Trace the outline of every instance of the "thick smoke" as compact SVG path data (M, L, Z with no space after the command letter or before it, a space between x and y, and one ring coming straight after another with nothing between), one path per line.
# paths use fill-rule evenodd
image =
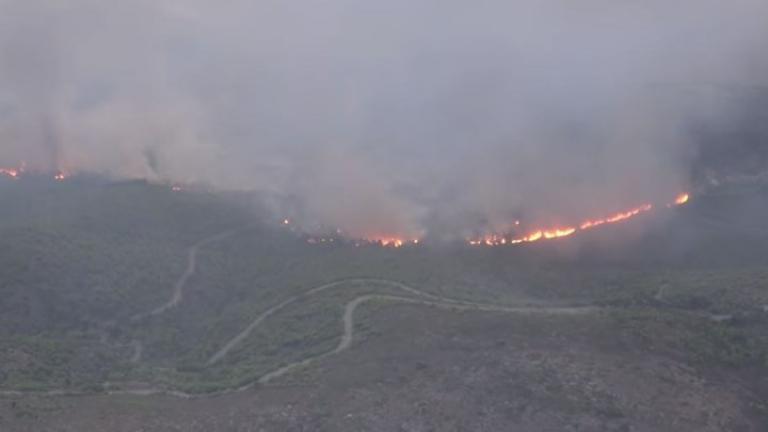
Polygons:
M515 218L559 223L651 200L667 199L686 187L693 150L688 125L727 116L729 107L707 94L710 88L739 84L762 85L767 74L768 4L762 0L652 0L640 2L543 0L458 2L441 0L366 2L338 0L304 2L169 0L0 0L0 166L25 162L36 169L98 172L118 177L208 183L219 187L265 191L298 201L295 216L318 226L338 227L354 235L420 235L426 232L460 234L473 229L505 229Z

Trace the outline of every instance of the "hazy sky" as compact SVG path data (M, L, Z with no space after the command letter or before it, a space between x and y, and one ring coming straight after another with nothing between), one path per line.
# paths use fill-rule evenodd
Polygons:
M264 190L296 198L303 218L359 234L415 234L441 227L453 232L483 226L500 229L519 216L554 222L672 196L685 187L695 149L687 130L692 121L714 121L730 113L718 90L733 85L763 85L768 73L768 3L764 0L647 0L639 2L608 0L487 0L287 1L229 0L0 0L0 166L25 162L34 167L178 181L201 181L223 188Z

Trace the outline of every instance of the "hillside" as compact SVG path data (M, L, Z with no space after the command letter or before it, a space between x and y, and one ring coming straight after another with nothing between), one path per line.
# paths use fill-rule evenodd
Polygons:
M0 386L16 408L4 408L0 421L20 428L47 423L45 394L94 394L84 400L86 410L103 397L140 397L156 393L188 397L214 392L239 402L287 384L322 388L340 366L355 375L384 360L351 360L371 355L386 346L410 362L449 368L454 335L490 357L454 357L455 364L497 369L483 358L517 358L503 346L542 346L551 362L566 361L561 349L605 352L593 360L600 371L611 362L636 361L638 367L655 369L654 362L671 362L706 381L727 378L743 383L726 393L733 417L746 424L766 421L759 402L768 363L768 241L768 229L762 217L768 208L768 192L756 186L715 188L684 206L575 238L518 247L490 248L417 246L398 249L342 244L312 245L244 202L205 192L171 192L167 187L140 182L118 183L90 179L67 183L9 182L0 185L2 203L24 203L4 206L0 240L1 295ZM585 381L563 394L551 376L532 370L523 374L528 386L546 385L531 403L549 411L583 397ZM606 393L589 403L595 419L643 418L635 408ZM388 336L405 332L422 339L419 350L406 354L409 339L393 340ZM568 381L585 373L585 359L572 359L574 369L556 379ZM650 391L660 391L662 369L649 374ZM389 368L364 372L388 381ZM706 402L714 411L723 400L714 396ZM112 408L129 415L135 409L118 404ZM501 344L498 349L482 344L489 337ZM505 335L504 327L529 329ZM547 331L561 336L547 343ZM653 410L656 402L646 401L643 409ZM612 390L621 394L630 389L622 385ZM32 417L18 411L19 400ZM674 374L672 381L690 379ZM442 382L446 368L433 384Z

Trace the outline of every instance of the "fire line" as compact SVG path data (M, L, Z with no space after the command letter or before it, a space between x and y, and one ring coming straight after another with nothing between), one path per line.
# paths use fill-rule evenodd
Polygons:
M479 238L466 239L470 245L481 246L497 246L509 244L517 244L535 242L541 240L555 239L570 236L580 231L586 231L607 224L612 224L622 222L630 219L640 214L652 211L655 207L651 204L643 204L641 206L603 218L586 220L577 226L556 227L545 229L538 229L534 230L525 236L517 238L510 238L504 235L494 234L487 235ZM689 193L682 193L675 198L674 203L667 206L677 205L678 206L686 204L690 198Z

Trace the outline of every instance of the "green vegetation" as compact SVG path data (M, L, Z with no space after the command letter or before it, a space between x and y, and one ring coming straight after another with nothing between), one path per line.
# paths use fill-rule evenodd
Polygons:
M168 188L139 182L114 184L85 180L59 184L0 184L0 202L22 204L0 206L0 388L22 390L73 389L100 390L106 382L113 388L141 385L194 392L209 392L246 385L281 366L332 351L340 341L344 305L363 294L414 295L387 284L348 282L308 297L304 293L326 283L357 278L376 278L400 281L427 293L458 300L503 305L602 305L608 312L599 317L642 348L681 357L694 364L715 364L730 367L768 367L768 316L761 307L768 304L768 245L748 233L726 235L706 224L696 227L690 223L701 209L694 207L637 243L621 256L592 247L587 237L579 254L561 250L556 244L522 248L357 248L347 245L309 245L283 228L259 222L258 214L233 201L203 192L172 193ZM183 302L157 315L145 315L168 301L187 266L189 248L203 239L234 229L238 234L205 244L198 250L195 274L185 283ZM290 299L295 300L263 321L219 361L209 365L209 358L265 311ZM738 254L719 252L742 248ZM365 319L357 325L366 333ZM390 307L379 301L377 308Z

